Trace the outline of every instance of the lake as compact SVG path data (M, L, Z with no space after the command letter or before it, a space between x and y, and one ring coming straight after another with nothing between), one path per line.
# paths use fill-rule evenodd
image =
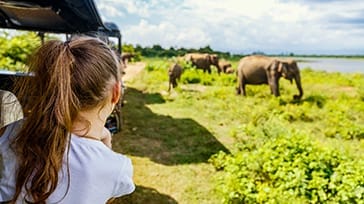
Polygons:
M329 72L333 72L354 73L364 73L364 59L360 59L340 58L319 58L293 57L293 59L297 60L299 68L302 69L309 67L313 69L314 70L321 70Z

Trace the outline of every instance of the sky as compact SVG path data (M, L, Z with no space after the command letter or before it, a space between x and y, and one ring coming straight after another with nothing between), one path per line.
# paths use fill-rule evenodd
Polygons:
M199 48L209 45L212 49L237 54L249 54L253 52L263 52L267 54L364 54L364 0L234 0L94 0L103 20L116 23L120 28L123 38L123 43L136 45L138 44L144 47L158 44L165 48Z

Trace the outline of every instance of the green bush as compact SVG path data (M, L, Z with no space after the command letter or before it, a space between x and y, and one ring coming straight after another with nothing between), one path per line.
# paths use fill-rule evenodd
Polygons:
M40 38L33 32L22 32L18 35L14 36L10 36L8 33L4 32L0 34L0 68L13 71L19 71L23 72L27 70L25 65L29 57L40 44Z
M157 61L159 62L147 63L147 64L145 68L146 70L150 72L153 71L160 71L165 72L166 75L167 73L167 71L170 65L171 64L165 61Z
M210 161L218 170L222 170L217 175L217 189L221 192L224 199L224 203L325 203L329 202L336 203L359 203L363 201L364 197L364 177L361 175L364 170L364 160L335 149L314 142L304 135L297 133L285 135L278 135L262 143L258 143L253 149L250 142L240 143L241 147L239 151L233 154L228 154L221 152L213 156Z
M339 99L338 101L327 103L326 111L323 115L323 126L324 134L329 137L335 138L352 139L364 139L364 115L360 114L356 114L361 112L362 106L359 100L355 100Z
M202 71L198 70L193 70L185 69L181 77L181 82L185 84L194 84L201 83L202 79L201 80ZM198 73L200 74L197 74Z
M358 94L359 97L361 101L364 101L364 82L359 85L357 90Z

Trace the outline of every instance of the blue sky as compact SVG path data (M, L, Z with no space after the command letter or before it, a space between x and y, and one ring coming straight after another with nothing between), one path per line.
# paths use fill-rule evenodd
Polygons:
M253 0L225 0L221 1L215 0L95 0L99 11L104 21L111 21L116 23L121 30L123 37L123 42L135 45L150 46L158 44L165 48L172 47L198 48L209 45L216 50L242 54L248 54L255 51L259 51L271 54L288 53L292 52L296 54L364 54L364 0Z

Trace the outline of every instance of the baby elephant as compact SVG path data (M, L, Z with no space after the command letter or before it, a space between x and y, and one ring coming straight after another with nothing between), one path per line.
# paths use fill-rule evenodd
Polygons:
M226 69L225 73L230 74L234 73L236 71L231 67L230 67Z
M168 69L169 81L169 87L168 91L170 91L171 87L172 85L174 89L176 86L177 88L177 78L179 81L183 70L181 66L177 63L175 63Z
M222 61L219 61L218 65L219 65L220 72L227 73L229 72L227 71L232 69L231 68L232 66L230 62L224 60L220 60Z

